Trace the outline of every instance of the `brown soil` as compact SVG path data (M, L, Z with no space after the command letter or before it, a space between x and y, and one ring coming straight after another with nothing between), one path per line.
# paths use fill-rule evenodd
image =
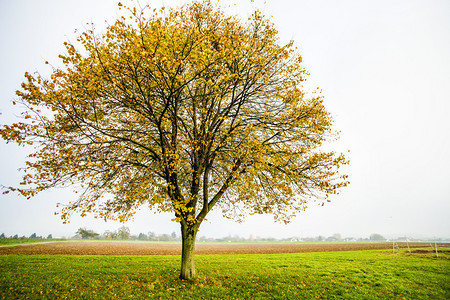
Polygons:
M181 255L181 244L174 243L130 242L73 241L55 242L2 247L0 249L0 255L15 254L48 254L83 255ZM261 254L284 253L318 252L335 251L374 250L379 249L392 249L392 243L334 243L330 244L324 243L315 244L287 243L271 244L267 243L253 244L249 243L245 244L202 243L198 243L195 250L196 254ZM410 243L410 247L429 247L429 244L423 243ZM450 244L439 244L438 247L450 247ZM406 242L405 245L400 248L406 248Z

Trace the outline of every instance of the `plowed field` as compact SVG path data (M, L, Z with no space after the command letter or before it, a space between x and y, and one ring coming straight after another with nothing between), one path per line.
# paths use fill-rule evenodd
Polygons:
M65 242L54 242L14 246L0 247L0 255L15 254L54 254L77 255L181 255L181 244L173 243L133 242L81 241L67 241ZM195 251L196 254L256 254L289 253L314 252L365 250L388 249L392 249L392 243L332 243L328 244L324 243L313 244L301 243L280 243L276 244L256 243L231 244L221 243L197 243ZM410 247L430 247L430 244L420 243L409 243ZM450 247L450 244L439 244L438 247ZM399 246L406 249L406 243Z

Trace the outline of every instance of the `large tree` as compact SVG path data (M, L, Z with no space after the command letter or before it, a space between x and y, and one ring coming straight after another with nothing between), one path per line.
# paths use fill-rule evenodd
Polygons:
M35 152L30 155L23 179L23 188L9 188L29 197L52 187L73 184L81 196L61 210L62 218L66 219L75 211L84 216L88 211L106 219L126 220L142 205L161 212L172 212L181 226L182 244L181 279L195 278L194 257L194 242L201 223L213 208L220 207L227 218L247 213L272 213L277 220L287 221L298 212L304 210L310 200L326 201L328 196L347 184L346 176L337 174L338 168L347 162L344 155L321 151L321 144L335 136L330 115L325 108L320 94L304 93L302 84L308 74L301 64L302 59L292 42L281 46L275 26L257 10L245 23L235 16L229 16L207 0L176 8L154 11L130 9L132 20L122 17L100 35L88 29L78 38L78 49L73 43L65 43L68 52L60 56L63 68L54 68L50 78L28 73L16 100L24 105L23 121L2 127L1 134L4 139L23 145L35 145Z

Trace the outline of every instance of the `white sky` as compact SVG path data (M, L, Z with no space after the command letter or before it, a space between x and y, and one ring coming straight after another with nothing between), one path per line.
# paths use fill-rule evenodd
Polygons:
M450 0L396 0L310 1L286 0L249 2L235 0L239 4L228 9L233 13L248 16L253 7L258 7L267 15L272 15L283 41L294 39L303 55L305 65L311 73L309 83L312 87L319 86L323 91L327 106L335 118L335 127L342 132L340 141L333 146L341 151L350 150L351 165L347 169L352 184L323 208L313 204L288 225L274 223L272 216L254 216L241 223L221 218L219 214L211 214L208 221L202 224L199 235L218 237L229 235L275 237L331 235L338 232L343 236L368 237L372 232L387 236L450 237L450 142ZM64 51L63 41L75 39L74 29L83 30L86 22L93 21L101 32L107 19L111 24L119 14L115 1L107 0L98 1L82 0L65 1L1 0L0 8L0 124L7 124L17 121L18 112L11 102L23 79L24 71L39 71L44 74L50 70L43 62L58 63L57 55ZM63 225L58 216L54 216L56 202L67 202L77 197L69 191L52 190L27 201L12 194L0 196L0 233L26 235L35 232L39 235L72 236L79 227L87 227L100 233L120 227L119 223L98 221L91 218L73 217L70 224ZM25 149L0 141L0 185L18 185L20 174L17 169L24 166ZM134 234L151 231L161 234L175 231L179 236L179 225L170 221L172 215L154 215L143 210L134 220L125 224ZM184 1L150 1L151 6L178 4Z

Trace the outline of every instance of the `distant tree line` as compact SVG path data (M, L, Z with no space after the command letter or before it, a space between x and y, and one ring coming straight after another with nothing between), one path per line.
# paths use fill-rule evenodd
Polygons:
M174 231L170 234L161 234L159 235L153 232L143 233L142 232L137 235L131 235L129 227L123 226L114 231L107 230L102 234L97 233L92 230L84 228L79 228L76 234L75 238L90 239L115 240L129 240L152 241L181 241L181 237L179 237Z
M375 233L366 238L343 237L338 233L337 233L327 237L321 235L314 237L292 237L279 239L271 237L255 237L251 235L247 238L236 235L231 236L231 235L220 238L216 238L203 236L197 237L197 241L202 242L384 242L389 240L379 234ZM170 234L157 234L153 232L142 233L142 232L136 235L130 233L130 228L123 226L114 231L106 230L102 235L90 229L83 228L79 228L76 234L73 238L104 240L124 240L147 241L181 241L181 238L174 231ZM45 238L34 233L29 236L20 236L16 234L13 236L6 236L4 233L0 234L0 239L52 239L53 237L51 233ZM403 237L399 237L393 240L403 239L407 239L410 241L420 241L421 239ZM434 238L428 240L434 240L439 241L448 239Z
M339 232L328 237L320 235L315 237L293 237L278 239L270 237L268 238L254 237L251 235L247 238L236 235L232 236L231 235L221 238L214 238L202 236L197 238L198 241L203 242L366 242L371 241L382 242L387 240L382 235L378 234L373 234L368 238L359 238L347 237L343 238ZM106 230L102 235L90 229L84 228L79 228L73 238L104 240L129 240L152 241L181 241L181 238L174 231L170 234L157 234L153 232L142 233L142 232L136 235L131 235L129 227L123 226L114 231ZM38 236L34 233L28 237L15 235L7 237L4 233L1 233L0 239L12 238L15 239L45 239L42 236ZM49 234L46 239L53 239L52 234Z
M199 237L197 241L204 242L383 242L388 240L379 234L373 234L368 238L364 238L342 237L340 233L336 233L331 236L327 237L321 235L314 237L291 237L279 239L274 238L270 237L268 238L254 237L250 234L249 238L241 237L236 235L232 236L228 236L221 238L210 238L203 236Z
M32 234L28 237L24 235L20 236L17 234L11 236L7 236L3 233L1 234L0 235L0 239L53 239L52 234L49 234L46 238L42 236L37 236L37 234L35 233Z

